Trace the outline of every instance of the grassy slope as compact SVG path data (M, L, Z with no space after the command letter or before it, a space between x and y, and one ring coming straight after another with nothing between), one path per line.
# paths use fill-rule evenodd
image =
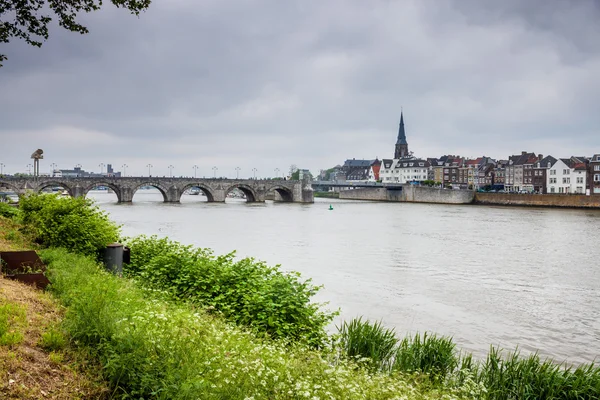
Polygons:
M65 310L48 294L14 281L6 279L0 275L0 311L0 316L8 317L9 333L16 339L4 344L0 344L0 398L13 399L98 399L106 396L107 390L99 375L99 368L88 365L83 358L67 347L53 352L42 349L41 336L61 321ZM37 247L18 231L19 226L13 221L0 217L0 251L10 251L36 248Z

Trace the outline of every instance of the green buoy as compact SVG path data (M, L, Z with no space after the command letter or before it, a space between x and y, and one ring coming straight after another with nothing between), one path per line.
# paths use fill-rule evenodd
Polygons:
M333 210L333 208L331 204L330 203L329 210Z

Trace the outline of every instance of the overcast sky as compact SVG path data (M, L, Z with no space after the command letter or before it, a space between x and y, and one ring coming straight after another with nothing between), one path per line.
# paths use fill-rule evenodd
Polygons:
M9 173L25 170L32 152L39 147L46 153L40 170L47 173L52 162L65 169L81 163L86 170L98 171L100 163L112 163L117 171L126 162L129 174L148 174L146 164L153 164L152 175L168 175L168 165L174 165L174 175L193 175L193 165L198 165L198 175L213 176L212 166L218 167L218 175L235 177L235 167L241 167L241 176L251 176L254 167L262 177L289 170L291 163L315 172L353 158L393 157L401 107L404 111L409 148L420 158L451 154L503 158L524 150L561 157L600 153L600 9L599 0L367 0L239 0L155 0L148 11L137 18L108 4L103 11L81 17L91 33L84 36L52 27L49 41L40 49L15 41L0 48L9 58L0 70L0 161Z

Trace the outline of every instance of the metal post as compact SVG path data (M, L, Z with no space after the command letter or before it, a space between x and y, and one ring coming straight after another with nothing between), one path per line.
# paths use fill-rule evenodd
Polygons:
M104 257L104 264L106 269L114 274L121 276L122 274L123 256L124 248L122 244L118 243L112 243L106 246Z

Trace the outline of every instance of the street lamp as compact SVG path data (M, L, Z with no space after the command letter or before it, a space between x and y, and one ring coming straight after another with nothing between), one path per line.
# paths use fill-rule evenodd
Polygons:
M196 165L193 166L194 172L194 177L196 180L197 176L197 172L198 166Z
M252 168L252 170L254 174L254 178L256 181L256 175L257 169L256 168Z
M216 180L216 171L219 169L215 166L213 166L212 169L214 172L214 177Z
M2 163L0 163L0 176L3 175L3 169L6 165Z
M80 168L83 166L80 164L76 164L75 166L76 168Z
M151 168L154 167L150 164L147 164L146 168L147 166L148 168L149 174L149 178L151 175Z
M128 165L127 164L123 164L122 166L123 170L123 177L127 176L126 175L126 170L128 167Z
M105 165L104 163L100 163L99 165L100 169L100 175L102 175L103 171L103 169Z
M274 170L276 174L276 178L278 178L278 174L280 170L279 168L275 168L275 170Z
M27 164L28 171L28 175L31 175L31 170L32 164Z
M236 172L236 179L239 179L239 171L242 169L239 167L237 167L235 168Z
M172 171L174 167L173 165L169 165L168 167L170 171L170 177L172 177Z

